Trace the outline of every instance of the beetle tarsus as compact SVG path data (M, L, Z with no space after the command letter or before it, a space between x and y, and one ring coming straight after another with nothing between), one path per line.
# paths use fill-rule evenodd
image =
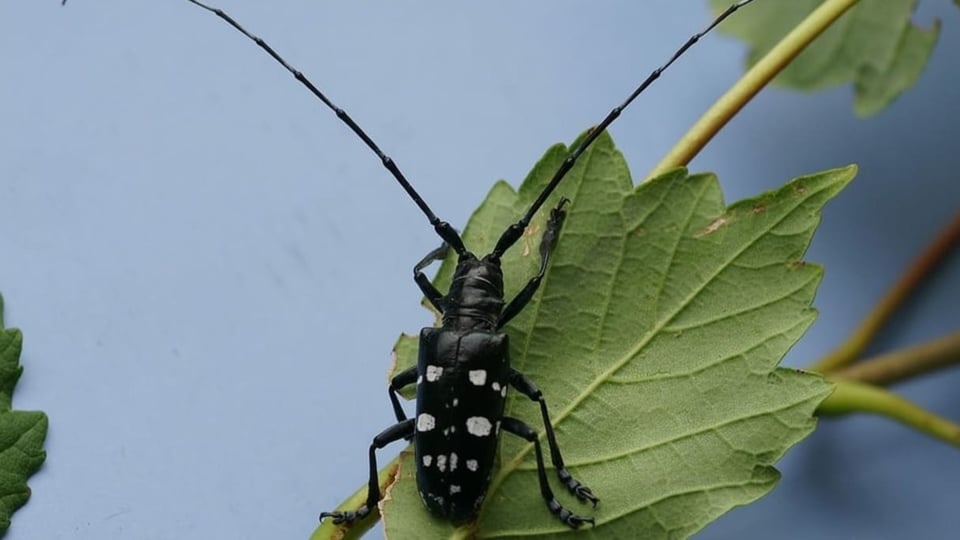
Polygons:
M595 526L595 520L591 517L585 517L574 514L562 506L556 499L553 499L547 503L550 511L560 519L563 523L572 528L576 529L588 522L591 526Z
M561 482L567 488L569 492L576 496L581 501L589 501L595 508L600 500L593 494L591 489L574 478L569 471L564 468L558 470L558 476Z
M345 523L349 524L364 518L370 513L370 508L365 505L355 511L346 511L324 512L320 514L319 519L322 520L328 517L332 518L333 524L341 524Z

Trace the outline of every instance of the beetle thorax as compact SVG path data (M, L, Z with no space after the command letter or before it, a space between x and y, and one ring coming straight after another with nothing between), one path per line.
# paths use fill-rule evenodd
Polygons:
M452 327L465 330L485 328L492 330L496 328L504 303L503 276L499 259L488 255L480 259L468 252L459 258L449 291L444 298L444 306L443 323L445 327Z

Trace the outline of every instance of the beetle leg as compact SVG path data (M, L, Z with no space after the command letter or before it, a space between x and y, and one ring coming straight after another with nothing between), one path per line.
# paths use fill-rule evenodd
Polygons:
M556 207L551 211L550 216L539 246L541 264L538 272L510 302L504 309L498 322L498 328L502 328L528 304L539 287L544 276L554 245L566 215L563 207L570 201L563 197Z
M590 501L595 508L599 500L588 487L574 478L566 468L555 435L549 416L547 405L541 391L531 379L516 370L511 369L510 376L510 384L520 392L530 399L539 403L539 404L553 464L556 469L559 478L569 491L575 495L582 501Z
M414 366L400 372L391 379L388 392L398 423L402 423L407 419L404 411L402 408L398 398L398 391L402 388L414 383L417 377L417 368Z
M417 377L417 368L413 366L399 373L391 379L388 393L398 422L401 423L407 420L406 415L400 404L398 394L399 389L414 383ZM405 437L406 440L412 440L412 432L409 436Z
M545 469L541 446L539 438L534 430L520 420L510 417L503 417L501 423L502 429L533 443L536 455L539 483L542 496L546 502L549 510L568 526L575 529L586 523L595 524L594 518L578 516L563 507L555 497L549 485Z
M431 251L420 261L414 266L414 277L415 281L429 302L442 314L443 310L440 301L443 296L433 285L423 272L423 269L430 265L433 261L442 261L446 256L451 247L445 242L439 247Z
M389 427L376 436L369 448L369 472L368 495L365 504L355 511L344 511L324 512L320 514L319 519L322 520L327 517L332 517L334 524L349 523L365 518L377 504L381 497L378 476L378 469L375 452L388 444L404 438L411 437L414 432L414 419L409 419Z

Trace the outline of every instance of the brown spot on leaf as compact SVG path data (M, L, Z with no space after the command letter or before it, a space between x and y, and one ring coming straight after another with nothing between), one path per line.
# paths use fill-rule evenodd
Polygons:
M522 256L527 257L531 255L533 242L535 241L534 237L538 236L541 227L536 223L532 223L526 227L523 234L521 242L522 248Z
M715 232L729 223L728 217L724 215L717 218L712 222L697 235L700 236L705 236L711 234Z

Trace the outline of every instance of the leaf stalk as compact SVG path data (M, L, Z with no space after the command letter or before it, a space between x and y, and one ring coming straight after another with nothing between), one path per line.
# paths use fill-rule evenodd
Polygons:
M835 391L818 407L817 411L819 415L836 416L857 413L872 413L889 417L960 448L960 426L920 407L909 401L882 388L869 384L843 379L831 379L836 385Z

